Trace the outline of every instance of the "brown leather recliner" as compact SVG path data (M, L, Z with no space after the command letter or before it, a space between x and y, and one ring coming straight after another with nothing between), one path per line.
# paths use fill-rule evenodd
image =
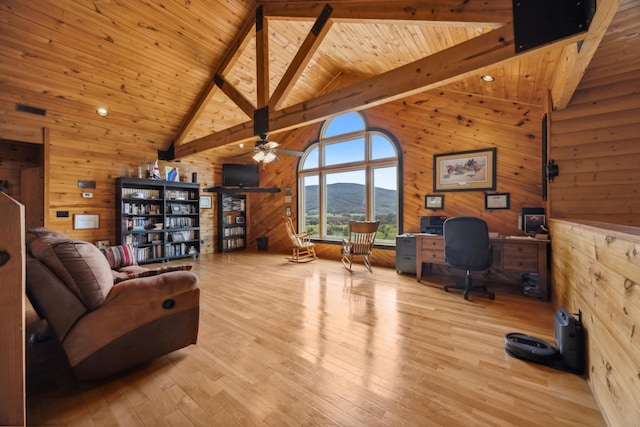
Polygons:
M187 270L174 271L152 270L139 267L124 275L132 278L123 281L122 272L113 272L106 257L91 243L73 240L61 234L43 228L27 231L27 244L30 254L26 264L27 294L38 315L45 319L60 342L72 369L78 379L95 379L108 376L183 347L196 343L199 323L199 280L196 274ZM116 276L120 282L114 285Z

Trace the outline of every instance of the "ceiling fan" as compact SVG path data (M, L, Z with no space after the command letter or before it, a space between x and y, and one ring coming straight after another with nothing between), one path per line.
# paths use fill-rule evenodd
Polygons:
M274 161L278 161L279 159L276 153L294 155L299 157L303 155L303 152L278 148L280 144L274 141L269 141L267 134L261 134L255 144L254 150L235 157L238 157L253 154L252 158L256 161L266 164Z

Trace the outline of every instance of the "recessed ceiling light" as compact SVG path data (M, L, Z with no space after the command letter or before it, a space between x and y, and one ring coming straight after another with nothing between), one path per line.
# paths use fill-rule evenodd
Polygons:
M495 78L493 76L489 75L483 75L480 77L483 81L487 82L491 82L495 81Z
M100 116L105 117L109 115L109 111L108 108L104 107L99 107L96 109L96 113Z
M244 143L240 143L239 146L239 148L244 148Z

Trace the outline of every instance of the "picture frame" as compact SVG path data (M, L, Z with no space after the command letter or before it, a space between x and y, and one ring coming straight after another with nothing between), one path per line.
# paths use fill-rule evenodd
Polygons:
M496 190L496 148L489 148L468 151L437 154L433 156L433 192L471 191Z
M208 209L212 208L212 196L208 195L201 195L200 198L199 204L201 209Z
M510 209L510 193L485 193L485 210L506 210Z
M99 229L99 214L74 214L74 229Z
M177 204L171 204L171 213L176 214L180 214L181 212L181 205Z
M177 167L167 166L165 166L165 173L166 181L179 182L179 171Z
M184 236L180 233L173 233L171 236L172 243L173 242L184 242Z
M428 194L430 195L425 195L425 208L427 209L436 210L443 209L444 207L444 195Z
M235 218L235 223L238 224L244 224L245 222L245 218L240 216Z

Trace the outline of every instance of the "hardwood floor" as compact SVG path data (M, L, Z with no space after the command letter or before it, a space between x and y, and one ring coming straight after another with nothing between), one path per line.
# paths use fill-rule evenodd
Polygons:
M281 254L242 252L204 256L192 262L201 280L201 318L198 344L164 356L139 368L99 382L76 383L64 367L53 367L58 353L50 340L29 347L28 425L113 426L161 425L230 426L250 425L293 426L308 425L375 426L605 426L585 378L509 357L503 350L505 333L522 332L553 343L553 312L551 304L520 295L519 290L495 286L495 302L477 296L466 302L459 293L445 293L439 287L417 283L415 278L376 266L372 275L360 263L350 275L338 261L320 260L304 264L289 263Z

